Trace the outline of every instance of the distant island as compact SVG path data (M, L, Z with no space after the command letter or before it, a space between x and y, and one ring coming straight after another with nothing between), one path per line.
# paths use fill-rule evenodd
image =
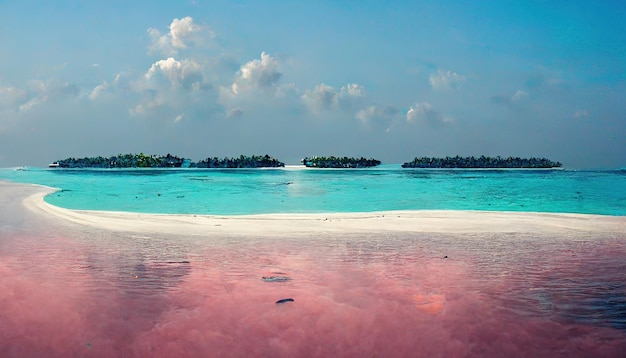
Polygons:
M193 162L189 159L168 154L164 156L160 155L147 155L143 153L137 154L120 154L116 156L106 157L102 157L68 158L56 161L48 167L57 168L249 168L272 167L285 167L283 163L267 155L263 156L242 156L234 158L210 158L197 162Z
M342 157L342 158L332 156L328 157L319 157L315 156L310 158L306 157L300 161L307 167L320 168L365 168L377 166L381 164L380 161L375 159L357 158Z
M267 155L263 156L244 156L242 155L237 158L227 158L220 159L216 157L206 159L196 163L191 163L191 167L204 168L250 168L273 167L284 167L285 164Z
M558 168L563 165L559 162L555 162L545 158L523 158L515 157L501 158L500 156L494 157L490 157L482 156L477 158L473 157L464 157L457 156L444 158L428 157L415 158L413 161L402 164L403 168L493 168L526 168L541 169Z

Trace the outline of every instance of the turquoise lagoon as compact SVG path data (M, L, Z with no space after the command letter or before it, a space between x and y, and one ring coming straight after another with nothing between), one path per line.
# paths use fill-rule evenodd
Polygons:
M0 179L51 186L60 190L44 199L51 204L72 209L103 210L173 214L199 214L232 215L278 213L361 212L399 210L473 210L551 212L616 215L626 215L626 170L508 170L465 170L405 169L397 165L384 165L371 169L309 169L297 166L274 169L53 169L28 168L24 170L0 169Z

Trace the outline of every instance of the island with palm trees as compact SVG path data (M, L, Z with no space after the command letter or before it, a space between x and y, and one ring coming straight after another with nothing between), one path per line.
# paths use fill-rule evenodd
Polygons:
M502 168L517 169L525 168L534 169L544 169L559 168L563 165L559 162L555 162L545 158L534 158L536 157L527 158L511 157L503 158L499 156L495 157L483 156L477 157L462 157L458 155L454 157L448 156L444 158L430 157L416 157L412 162L406 162L402 164L403 168L459 168L469 169L480 168L487 168L498 169Z
M143 153L137 154L121 154L109 157L97 156L99 157L69 158L56 161L49 165L49 167L56 168L102 168L106 169L113 168L251 168L274 167L284 167L284 163L277 160L267 155L240 156L231 158L225 157L224 158L210 157L204 160L197 162L193 162L189 159L169 154L165 155L147 155Z
M374 159L367 159L363 157L359 158L349 157L337 157L333 156L327 157L321 157L315 156L310 158L306 157L301 160L301 163L307 167L316 168L367 168L377 166L381 164L381 161Z
M238 157L229 158L227 157L221 159L216 157L210 158L191 164L191 167L204 168L266 168L285 167L284 163L267 155L261 156L260 155L246 156L242 155Z

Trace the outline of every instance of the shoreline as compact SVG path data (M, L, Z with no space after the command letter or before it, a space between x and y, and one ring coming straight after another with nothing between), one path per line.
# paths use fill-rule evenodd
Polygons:
M568 232L589 233L596 232L619 233L626 232L626 216L558 213L481 211L441 210L392 211L354 213L271 214L239 215L203 215L157 214L105 211L73 210L55 206L45 202L44 197L59 189L38 185L7 182L0 182L0 193L7 190L23 190L22 205L32 212L50 216L56 219L105 230L140 233L153 233L179 235L207 235L304 236L329 233L501 233L523 232L528 233L557 233L562 235ZM33 194L25 195L27 187L41 188Z
M2 302L0 325L1 356L139 356L206 356L208 351L220 355L301 356L317 352L319 356L409 356L416 351L436 356L499 355L550 356L558 353L616 356L625 349L625 319L620 313L626 252L626 217L559 214L447 211L417 211L335 214L289 214L234 216L167 215L68 210L48 204L42 199L56 188L0 181L0 298Z

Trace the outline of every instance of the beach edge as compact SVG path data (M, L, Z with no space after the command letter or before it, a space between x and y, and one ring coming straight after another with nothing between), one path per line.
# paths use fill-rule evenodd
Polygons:
M350 213L272 214L237 215L232 216L224 215L157 214L109 211L74 210L51 205L44 200L45 196L53 193L59 189L41 185L6 182L0 181L0 193L6 190L22 190L24 194L22 203L30 211L65 221L106 230L140 233L156 233L180 235L205 235L209 234L273 236L280 235L307 235L329 233L381 233L398 232L467 233L496 232L563 233L570 232L610 232L621 233L626 232L626 216L614 216L587 214L520 212L441 210L389 211ZM38 188L35 193L28 194L27 188Z

